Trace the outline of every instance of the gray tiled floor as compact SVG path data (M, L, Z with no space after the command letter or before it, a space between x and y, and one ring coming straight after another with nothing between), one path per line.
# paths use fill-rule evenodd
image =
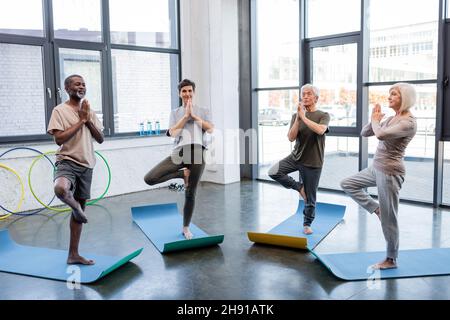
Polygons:
M64 282L54 281L0 272L0 299L290 299L450 299L450 276L383 280L370 284L365 281L347 282L337 279L308 252L252 244L246 237L247 230L266 231L290 216L296 208L298 195L277 185L261 182L248 181L224 186L204 182L198 190L197 207L192 221L207 232L225 234L225 242L219 246L163 255L158 252L131 220L130 207L153 203L177 202L180 208L183 202L183 193L170 191L166 188L105 199L97 206L89 207L90 222L83 231L81 250L108 255L123 255L135 248L144 247L143 253L133 261L92 285L84 285L78 290L69 290ZM347 209L344 221L316 248L320 252L347 252L384 250L384 242L378 220L360 210L349 198L340 194L319 192L318 201L345 204ZM400 204L401 249L438 247L450 247L450 211L408 204ZM39 216L9 219L0 223L0 229L8 228L13 238L21 244L64 249L68 243L68 214L51 215L45 212Z

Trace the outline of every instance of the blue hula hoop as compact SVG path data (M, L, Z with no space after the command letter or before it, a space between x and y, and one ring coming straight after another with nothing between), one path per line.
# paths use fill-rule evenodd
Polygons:
M1 158L8 153L15 150L28 150L36 152L42 155L44 154L44 153L36 149L28 147L14 147L0 154L0 158ZM46 207L44 207L33 212L29 213L16 213L9 210L5 208L0 204L0 208L7 212L11 214L22 216L29 216L37 214L42 211L46 209ZM44 155L50 163L55 171L55 169L56 169L54 164L50 158L46 155ZM56 196L55 194L48 204L49 207L54 200Z

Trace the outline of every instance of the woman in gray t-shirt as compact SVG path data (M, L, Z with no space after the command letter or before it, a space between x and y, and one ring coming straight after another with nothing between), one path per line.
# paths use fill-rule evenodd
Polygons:
M185 182L185 202L183 212L183 228L182 233L187 240L192 239L194 235L190 232L189 225L192 217L195 204L196 189L205 167L204 154L205 146L203 136L205 132L211 133L213 128L208 109L198 107L193 105L192 100L195 93L195 83L187 79L183 79L178 86L179 95L183 102L183 105L176 109L172 110L170 118L169 129L166 134L176 139L172 154L164 159L153 168L145 175L144 180L147 184L152 185L158 184L174 178L183 178Z
M386 269L397 268L397 261L399 246L398 216L399 192L404 181L405 171L403 160L406 147L415 135L417 128L416 120L409 109L415 104L416 94L414 87L406 83L396 83L389 89L389 107L395 111L395 116L388 117L385 121L381 122L384 116L381 112L381 106L377 103L372 111L371 121L362 130L361 135L365 137L376 136L379 142L373 161L373 165L348 178L341 181L341 188L370 213L375 213L380 219L384 236L387 243L387 254L385 260L372 265L372 269ZM378 190L378 203L363 189L376 186Z

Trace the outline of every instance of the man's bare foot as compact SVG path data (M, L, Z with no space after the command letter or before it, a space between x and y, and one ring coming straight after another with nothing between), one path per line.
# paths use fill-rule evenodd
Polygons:
M77 264L90 265L94 265L95 263L95 261L90 259L87 259L81 256L77 255L72 255L74 256L69 256L67 260L67 264Z
M184 180L185 188L188 187L189 182L190 170L186 168L182 171L184 171Z
M188 227L183 227L183 231L182 232L184 236L187 240L189 240L193 238L193 234L191 232Z
M313 231L311 227L309 226L304 226L303 228L303 232L305 235L309 235L313 233Z
M304 185L303 184L299 191L300 196L302 197L305 202L306 202L307 199L306 194L304 189Z
M371 266L372 269L379 270L393 269L398 267L398 266L395 259L390 258L386 258L384 261L377 263Z
M380 208L379 207L373 212L376 214L380 221L381 221L381 217Z
M72 211L72 215L75 221L76 221L80 223L87 223L88 221L87 217L86 216L83 211L73 210Z

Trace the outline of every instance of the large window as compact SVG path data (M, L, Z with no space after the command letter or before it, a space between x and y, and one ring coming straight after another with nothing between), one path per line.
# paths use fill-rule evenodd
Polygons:
M259 142L258 149L259 177L265 180L269 178L267 172L273 164L290 154L295 142L291 143L287 137L288 132L292 116L296 111L296 106L298 102L298 90L268 90L258 92L258 103L259 107L258 118L258 132Z
M253 72L257 80L253 83L255 110L258 114L258 178L271 180L267 175L267 169L291 150L292 146L286 139L287 131L279 120L268 120L273 108L280 114L272 105L279 97L286 96L292 101L298 89L305 83L311 82L320 89L318 108L330 113L330 131L326 137L325 158L320 187L340 190L339 181L372 164L378 141L375 137L367 139L360 136L360 130L369 120L374 103L380 103L387 118L394 113L388 107L389 87L398 82L407 82L413 84L417 91L417 103L411 110L417 120L417 134L408 146L405 153L406 178L400 195L402 199L438 204L442 202L437 196L442 192L445 203L449 204L450 198L445 191L449 189L449 146L445 144L445 154L440 153L439 121L436 117L443 107L445 116L449 89L445 85L447 73L440 69L448 66L450 39L447 34L450 10L447 0L348 0L342 1L320 0L281 0L261 1L253 0L256 19L252 21L255 37ZM439 35L439 8L446 4L446 27L442 29L445 36ZM442 174L441 157L444 157L444 185L442 191L435 179L435 173ZM440 96L445 96L444 107L437 104ZM288 49L299 44L299 51ZM444 85L438 84L438 78L444 79ZM295 113L295 103L289 110ZM299 82L295 85L296 75L297 71ZM448 124L444 121L444 135ZM266 22L273 21L271 28ZM439 50L443 50L444 54L438 55ZM446 61L438 63L444 56ZM444 43L440 44L438 39L443 39Z
M450 142L445 142L444 145L444 160L443 179L443 203L450 205Z
M424 1L420 0L370 0L369 16L370 42L369 78L369 82L380 82L406 80L436 79L437 63L437 53L439 0L428 0L424 6Z
M299 78L299 19L298 0L265 0L257 2L257 22L258 34L257 38L258 54L258 87L275 87L298 86Z
M42 37L44 35L43 22L43 15L42 0L16 0L12 1L0 1L0 34L7 34L22 35Z
M357 78L357 43L341 45L320 47L312 49L313 53L312 62L312 78L313 82L320 90L319 109L330 114L330 126L356 126L356 118Z
M153 47L172 48L177 48L176 21L175 8L174 1L170 0L130 0L126 1L120 0L109 0L110 12L110 19L111 41L115 44L122 44Z
M178 73L177 66L177 58L175 55L147 52L141 52L126 50L113 50L112 54L113 76L114 110L114 118L115 132L119 133L137 131L140 123L152 122L152 126L159 120L161 130L168 129L170 112L172 106L177 106L178 100L178 96L173 92L177 92L177 83L172 80L171 73ZM171 72L171 68L175 68L174 72Z
M68 76L74 74L79 74L83 76L86 84L86 98L89 102L92 110L96 112L100 120L103 120L102 109L102 86L101 77L102 73L101 64L101 57L100 52L96 51L63 48L59 50L59 57L60 61L59 65L60 75L60 91L62 95L61 99L65 102L69 98L66 91L64 89L64 79Z
M322 169L321 177L319 187L331 189L340 189L340 183L343 179L355 174L358 172L359 143L359 139L354 137L338 137L328 136L326 138L325 153L324 165Z
M337 1L331 0L306 0L307 10L307 16L306 37L310 38L335 34L352 32L360 30L360 10L361 0L341 0Z
M101 7L100 0L53 0L53 8L54 30L55 38L87 41L100 42L102 41L101 28Z
M139 135L140 122L159 121L161 130L167 129L170 110L178 105L178 94L176 86L179 80L180 68L179 64L180 54L177 28L178 18L177 0L157 0L153 1L133 0L128 1L104 0L17 0L0 2L0 69L2 73L0 84L0 142L51 139L46 133L46 127L54 107L68 99L64 86L64 79L71 74L79 74L85 79L87 88L87 98L104 125L106 136L123 135Z

